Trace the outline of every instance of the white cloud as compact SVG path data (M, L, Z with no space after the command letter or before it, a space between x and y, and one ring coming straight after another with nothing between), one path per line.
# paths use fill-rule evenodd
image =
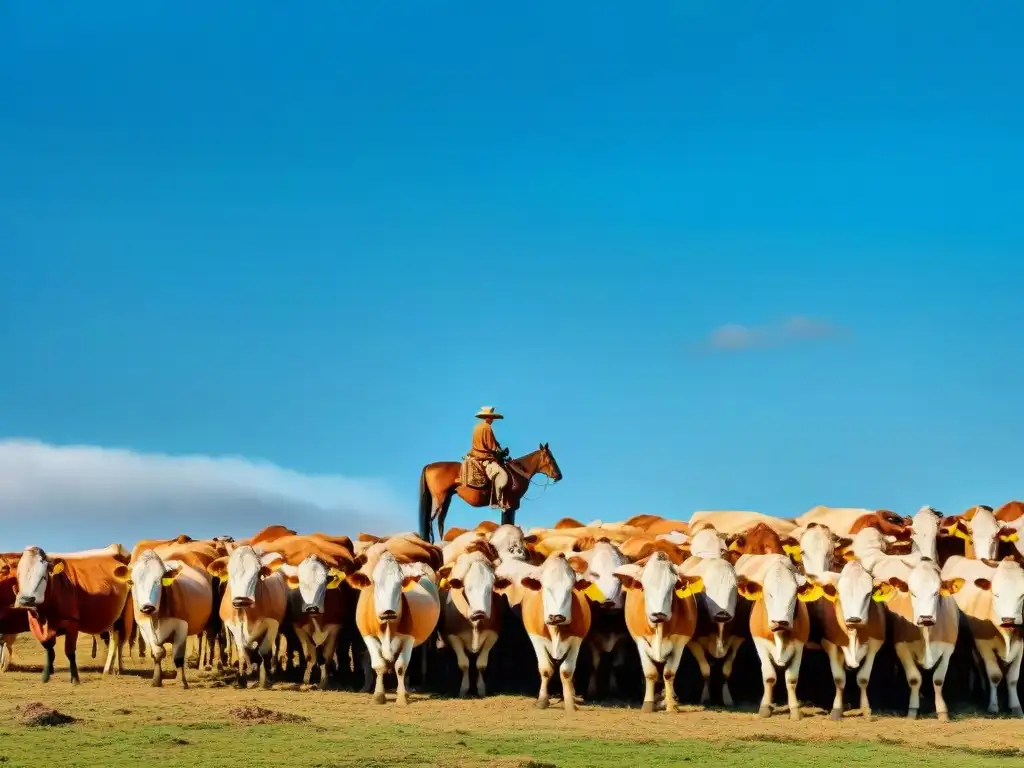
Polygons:
M0 520L6 549L35 544L53 549L85 548L117 541L129 547L137 538L173 536L183 532L196 538L218 535L247 536L270 524L282 523L300 532L324 531L349 535L362 531L389 533L416 528L415 512L380 481L334 475L307 475L271 464L237 457L173 456L91 446L56 446L28 440L0 440Z
M845 330L827 321L803 316L793 316L776 325L750 326L732 323L720 326L712 331L701 345L705 350L720 351L736 351L803 341L836 338L845 334Z

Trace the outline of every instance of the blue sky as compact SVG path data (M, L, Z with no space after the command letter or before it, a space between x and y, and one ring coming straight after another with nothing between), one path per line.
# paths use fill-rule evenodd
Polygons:
M121 472L119 448L151 457L134 466L165 467L179 456L240 457L334 486L297 495L342 526L380 488L388 514L413 528L420 466L465 453L478 406L492 403L507 415L496 434L517 455L549 440L566 478L524 505L520 520L530 526L563 516L611 519L649 511L686 518L694 509L741 508L793 516L818 503L914 510L926 503L952 511L1020 496L1023 369L1019 298L1023 267L1024 107L1016 96L1024 7L909 2L883 9L872 4L665 2L637 10L623 3L418 4L104 3L102 8L65 1L0 5L0 436L21 439L0 452L0 496L10 550L42 536L38 519L56 509L71 520L46 534L60 547L75 543L85 514L90 544L130 519L139 533L212 532L219 504L182 481L147 483L147 471ZM87 446L106 469L84 473L69 445ZM450 521L465 524L479 517L457 502Z

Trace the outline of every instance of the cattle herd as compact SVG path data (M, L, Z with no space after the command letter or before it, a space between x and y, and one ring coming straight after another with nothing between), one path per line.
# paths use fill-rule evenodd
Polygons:
M187 687L186 665L222 670L244 688L255 674L264 688L288 679L325 687L356 688L384 704L386 683L404 705L410 690L473 694L531 692L542 709L558 693L567 711L581 700L636 700L644 713L682 703L759 704L759 715L770 716L783 688L790 718L800 718L800 701L819 700L835 720L844 717L848 671L856 682L854 701L865 719L874 711L898 711L914 719L925 701L941 721L949 718L948 698L1021 717L1022 609L1024 602L1024 502L1011 502L998 509L980 505L953 516L925 507L909 518L884 510L818 507L793 520L733 511L697 512L686 522L642 514L617 524L563 519L550 528L529 530L485 521L472 530L452 529L438 547L413 534L356 537L303 534L275 524L243 540L174 538L58 555L36 546L0 556L0 671L8 671L17 634L30 632L45 648L42 681L52 676L57 638L63 635L72 683L79 679L76 651L80 632L100 638L108 645L104 673L120 674L124 647L152 657L154 685L161 686L167 645L181 686ZM185 658L192 637L196 661Z

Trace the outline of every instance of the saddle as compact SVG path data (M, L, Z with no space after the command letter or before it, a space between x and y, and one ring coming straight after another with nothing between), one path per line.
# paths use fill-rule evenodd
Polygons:
M463 486L476 489L484 489L490 487L490 481L487 476L482 462L475 458L467 454L462 461L458 478L458 482Z

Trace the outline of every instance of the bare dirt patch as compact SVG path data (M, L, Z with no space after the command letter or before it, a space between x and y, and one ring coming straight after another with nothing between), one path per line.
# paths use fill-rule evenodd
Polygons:
M66 725L76 722L76 718L49 707L40 702L32 702L15 708L15 713L22 724L31 727L45 727Z
M232 709L228 712L236 721L246 724L296 723L308 722L308 717L271 710L257 706L245 706Z

